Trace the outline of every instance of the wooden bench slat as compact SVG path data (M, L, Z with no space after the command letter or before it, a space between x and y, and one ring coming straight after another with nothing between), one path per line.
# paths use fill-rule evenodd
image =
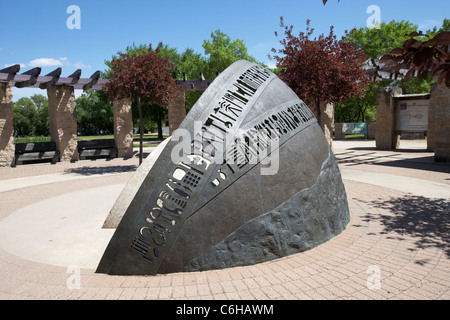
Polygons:
M94 140L86 140L78 141L78 150L80 159L86 159L86 157L108 157L113 158L117 157L118 151L114 139L98 139Z
M116 147L115 142L113 139L100 139L96 140L86 140L78 141L78 147L79 149L98 148L114 148Z
M36 152L26 153L18 155L17 159L21 161L33 160L52 159L56 156L55 155L59 154L59 152L55 151L48 151L46 152Z
M38 143L21 143L15 144L15 153L38 152L44 151L56 151L56 144L53 142L40 142Z
M53 162L59 161L60 152L56 150L56 146L55 142L39 142L37 143L21 143L15 144L15 164L21 164L25 161L44 160L50 160Z

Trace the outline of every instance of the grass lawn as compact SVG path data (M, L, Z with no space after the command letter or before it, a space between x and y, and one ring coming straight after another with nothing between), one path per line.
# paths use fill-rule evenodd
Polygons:
M345 139L365 139L365 135L363 134L347 134L346 136L345 134Z
M150 134L145 134L143 138L143 145L147 147L152 147L157 146L160 142L168 137L170 135L163 135L163 139L158 139L156 132ZM35 137L18 137L14 138L14 143L25 143L46 142L51 142L51 138L48 136L37 136ZM77 139L78 141L85 140L108 139L114 139L114 135L112 134L110 135L88 136L78 136ZM133 147L139 147L139 140L140 138L138 133L133 136Z

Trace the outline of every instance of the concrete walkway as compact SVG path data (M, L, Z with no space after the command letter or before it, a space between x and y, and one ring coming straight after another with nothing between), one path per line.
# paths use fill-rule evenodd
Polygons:
M138 158L88 161L69 163L24 165L13 168L0 168L0 299L282 299L450 299L450 293L450 230L450 165L432 162L432 153L422 151L423 142L405 141L406 149L391 152L374 150L374 141L335 141L333 147L340 166L350 205L351 220L346 230L335 238L309 251L258 265L210 271L150 276L110 276L93 272L114 230L101 228L104 220L118 195L138 165Z

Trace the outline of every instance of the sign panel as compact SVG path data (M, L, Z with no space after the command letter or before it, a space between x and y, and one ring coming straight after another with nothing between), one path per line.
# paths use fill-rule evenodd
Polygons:
M397 130L405 132L414 132L427 131L428 125L428 116L429 100L425 99L421 99L419 100L408 100L398 101Z

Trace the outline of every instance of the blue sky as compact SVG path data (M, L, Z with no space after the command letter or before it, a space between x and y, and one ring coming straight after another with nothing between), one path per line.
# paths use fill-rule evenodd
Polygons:
M282 31L279 26L279 20L282 15L287 24L293 24L296 32L304 31L306 20L310 19L313 26L318 34L328 34L330 26L334 26L335 33L340 36L347 30L366 26L367 21L373 12L366 13L370 5L378 6L382 22L407 20L419 26L422 31L436 26L440 27L450 11L450 1L444 0L418 1L414 0L340 0L331 0L324 6L321 0L233 0L221 1L209 0L171 1L137 0L120 1L110 0L72 0L12 1L0 0L0 6L2 13L2 26L0 30L0 69L11 64L22 64L20 74L36 66L42 67L41 75L45 75L58 67L62 67L62 76L68 76L77 69L83 69L82 77L88 77L97 70L102 70L106 68L104 61L133 43L157 45L160 41L182 52L188 47L199 53L203 53L202 42L209 39L212 32L219 29L234 39L242 39L246 45L250 54L260 61L270 65L274 63L266 58L272 47L278 48L278 40L273 31ZM67 13L67 9L71 4L80 7L80 29L69 29L66 24L74 12ZM42 89L20 89L14 88L14 100L37 93L46 94Z

